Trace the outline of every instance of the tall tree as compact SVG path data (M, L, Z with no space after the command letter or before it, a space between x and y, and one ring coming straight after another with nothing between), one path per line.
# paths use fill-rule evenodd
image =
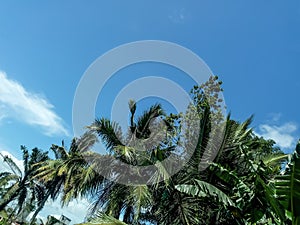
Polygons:
M1 155L4 161L9 167L11 171L9 172L2 172L0 175L0 185L4 186L4 192L2 193L2 197L0 201L0 211L2 210L11 203L16 202L15 210L16 214L20 216L22 220L25 220L30 211L35 208L35 206L40 204L41 200L43 197L43 185L36 180L32 179L34 174L36 170L36 164L48 159L47 152L43 152L36 148L32 149L31 155L25 146L20 146L23 154L23 169L19 168L16 164L11 158L7 156Z
M58 189L63 191L63 203L68 203L71 199L83 196L93 199L93 204L90 212L91 220L86 224L127 224L140 225L144 224L177 225L208 224L282 224L287 223L283 200L277 198L274 187L274 182L281 171L282 166L288 157L275 146L273 141L257 137L250 127L252 116L243 123L232 120L230 115L224 119L223 103L220 98L221 84L217 77L211 77L204 85L194 87L191 93L194 102L189 105L187 112L167 115L159 104L155 104L138 116L136 112L137 104L133 101L129 102L130 119L128 132L123 134L121 127L116 123L105 118L96 119L88 128L88 132L78 139L74 139L68 152L64 146L53 146L57 159L47 161L38 171L38 177L44 182L51 184L57 179L61 182ZM296 184L291 177L296 177L294 173L286 170L286 174L276 186L287 186L280 196L289 201L287 210L295 209L294 202L297 196L295 189L292 195L288 195L290 184ZM133 178L142 179L150 171L139 169L153 164L157 169L154 175L142 185L127 185L120 181L129 181ZM90 148L96 141L96 134L107 148L107 154L101 155L96 153ZM125 173L122 163L138 168L137 174ZM186 164L178 171L179 163L186 159ZM162 161L172 156L172 160L167 164ZM294 159L292 172L296 168ZM294 222L298 215L294 214Z

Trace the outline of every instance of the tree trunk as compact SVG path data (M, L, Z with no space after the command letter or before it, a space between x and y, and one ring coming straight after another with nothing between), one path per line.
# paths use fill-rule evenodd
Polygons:
M49 190L46 196L45 196L43 200L39 206L35 211L31 219L30 225L34 225L35 224L35 220L38 214L43 208L46 202L51 194L51 193Z

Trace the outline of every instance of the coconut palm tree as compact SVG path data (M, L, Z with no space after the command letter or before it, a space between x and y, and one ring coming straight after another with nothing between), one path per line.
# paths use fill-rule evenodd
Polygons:
M183 195L175 188L177 184L191 178L194 174L198 172L199 161L202 156L209 130L209 123L212 116L216 116L217 113L211 115L209 105L203 102L196 105L196 111L199 115L200 121L196 125L200 125L201 134L194 132L193 134L198 142L196 151L189 164L194 166L194 169L186 169L177 176L169 178L165 168L159 162L172 155L179 160L181 156L174 153L175 147L180 141L181 115L166 115L159 104L153 105L140 116L136 118L136 103L130 100L129 107L131 115L130 118L129 131L124 137L119 125L104 118L98 119L87 129L97 134L106 146L110 155L127 164L137 166L155 165L159 168L155 178L161 176L166 178L164 183L158 183L151 185L129 186L118 183L119 175L118 168L111 172L115 177L115 180L105 179L97 177L88 180L98 180L97 185L93 185L93 189L94 203L93 212L100 208L104 214L118 219L122 216L124 222L131 224L138 224L142 221L147 221L158 222L161 224L194 224L198 222L198 218L194 216L197 201L185 195ZM153 132L153 124L159 124L159 121L164 121L165 132ZM156 212L169 211L164 218ZM210 79L211 89L215 89L214 83L216 79ZM197 97L201 101L208 100L198 93ZM171 168L176 167L176 159L170 167ZM82 187L90 186L85 184L80 180ZM187 123L196 121L186 119ZM190 143L185 143L186 150ZM172 209L168 211L166 208L171 206ZM94 164L90 164L91 168L95 168ZM191 105L190 109L195 110ZM187 117L191 116L187 112ZM160 135L164 135L163 140ZM185 172L189 172L187 177ZM194 110L189 113L195 113ZM177 216L175 219L173 215Z
M129 104L130 114L129 131L126 136L122 135L121 128L115 123L104 118L96 119L92 125L88 127L90 131L96 132L106 146L109 153L121 161L130 165L138 165L142 166L149 165L160 165L158 176L165 176L166 170L158 162L163 160L173 154L174 158L179 157L173 153L176 146L179 142L181 123L181 119L179 115L166 115L159 104L153 105L140 116L136 118L136 103L130 100ZM178 201L174 210L170 216L177 211L178 218L176 224L188 224L188 220L192 220L194 210L190 210L195 204L188 208L191 199L187 197L183 198L179 191L175 190L176 182L179 178L175 179L171 178L162 184L133 186L129 186L118 183L118 179L112 181L103 179L103 184L95 194L94 211L98 208L101 208L103 213L118 219L122 216L124 222L131 224L138 224L144 220L160 221L159 216L154 212L155 208L158 211L162 210L162 198L172 194L172 205ZM204 133L205 127L208 123L209 110L204 107L198 109L201 115L204 110L207 115L203 116L201 123L201 129L203 136L199 144L199 150L203 146L202 139L205 140ZM152 132L153 124L160 120L164 122L165 128L164 139L161 139L162 132ZM165 217L165 225L171 221ZM177 166L175 161L171 168ZM118 175L117 169L113 174ZM140 145L136 145L137 141Z
M135 166L140 165L144 166L153 164L153 160L155 157L155 152L161 152L160 157L170 153L168 152L172 149L163 145L157 141L160 137L151 133L152 125L160 120L165 120L165 114L160 105L156 104L152 106L137 118L135 118L136 104L134 101L129 101L129 107L131 113L129 131L125 136L123 136L119 125L104 118L96 119L92 125L88 127L90 131L95 132L102 139L108 150L108 153L124 163ZM133 186L128 186L117 182L119 174L117 167L112 173L116 178L114 182L108 179L103 179L102 184L95 194L94 197L94 203L93 212L100 208L109 216L119 219L123 211L123 220L130 224L137 224L141 215L145 209L149 208L151 204L151 198L150 187L147 185Z
M40 162L44 161L48 159L47 152L42 152L40 149L34 148L30 154L25 146L20 146L23 154L23 169L19 168L16 164L11 158L7 156L1 155L4 161L9 167L11 171L9 172L2 172L0 175L0 185L5 188L2 192L0 203L0 211L10 204L14 205L13 203L15 202L14 213L19 216L21 220L25 220L29 213L33 210L35 206L40 204L43 194L44 188L42 184L32 178L36 169L36 164Z
M85 224L131 224L138 225L151 223L163 225L220 224L283 224L286 220L284 209L279 203L273 190L275 177L280 173L282 163L286 161L286 156L278 148L274 147L274 142L257 137L249 127L252 117L242 123L223 117L221 102L219 95L221 84L217 77L211 77L208 82L200 86L195 86L192 92L193 103L184 114L172 115L166 115L159 104L153 105L140 116L136 115L137 104L133 101L129 102L130 115L128 132L123 134L121 127L116 123L105 118L96 119L88 128L88 132L82 137L73 142L68 152L64 146L54 146L57 160L51 160L39 169L39 177L44 181L50 182L56 179L61 179L60 190L63 190L63 202L66 203L71 199L83 196L91 198L93 202L90 214L91 219ZM121 170L125 169L119 162L138 167L154 165L158 168L151 181L142 185L127 185L119 181L130 180L134 177L140 179L149 171L140 170L134 176ZM99 155L89 149L96 141L95 134L100 138L108 150L106 155ZM171 176L168 171L176 170L180 161L187 158L187 162L180 171ZM161 162L168 157L175 159L167 165Z
M83 173L88 177L88 172L94 172L87 169L87 162L83 156L84 153L88 151L91 146L97 141L96 136L88 132L80 138L74 138L71 143L69 149L67 149L63 141L61 146L56 145L52 145L50 149L54 152L55 158L54 160L52 159L42 162L36 165L39 167L36 171L34 178L37 179L45 185L47 190L43 202L44 205L47 200L50 196L54 201L62 192L62 204L68 204L73 198L77 198L79 195L84 193L84 189L78 181L82 181L77 177L83 177ZM42 204L41 206L38 210L42 210Z

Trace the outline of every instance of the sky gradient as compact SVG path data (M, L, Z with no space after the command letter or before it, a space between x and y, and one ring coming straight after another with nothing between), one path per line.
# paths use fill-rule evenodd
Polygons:
M273 138L284 151L291 152L300 136L299 128L300 50L300 1L265 0L243 1L234 0L220 1L125 1L28 1L24 2L8 1L0 2L0 151L8 152L17 158L21 158L20 145L25 145L29 148L38 147L47 151L52 143L59 145L64 138L68 144L73 135L72 126L72 107L75 90L86 69L100 56L111 49L126 43L142 40L162 40L176 43L190 49L204 60L213 72L223 81L224 95L227 107L233 118L242 122L254 113L253 127L256 133L267 138ZM192 82L174 69L162 66L137 66L111 78L109 85L97 102L97 116L107 115L109 111L108 105L121 87L140 76L157 74L171 78L187 89L192 87ZM81 219L77 216L73 222Z

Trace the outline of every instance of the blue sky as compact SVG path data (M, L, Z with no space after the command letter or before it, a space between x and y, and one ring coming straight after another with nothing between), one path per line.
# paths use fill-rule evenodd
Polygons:
M255 117L253 125L257 133L268 138L274 138L285 151L291 151L296 141L300 137L299 126L300 120L298 114L299 109L300 69L299 63L300 53L300 2L295 0L283 1L279 0L225 1L125 1L118 1L7 1L0 4L0 150L6 150L20 159L19 146L25 144L28 148L39 147L47 151L52 143L59 144L62 139L69 140L72 136L72 106L75 90L82 76L91 63L107 51L125 43L142 40L162 40L176 43L190 49L202 58L210 68L224 83L226 105L234 118L242 122L253 113ZM130 71L132 72L150 68L150 73L173 74L174 81L178 82L186 88L192 83L172 69L160 67L141 67ZM103 98L112 99L113 93L135 77L127 78L128 72L111 79L111 84ZM106 113L100 98L97 104L98 112ZM104 105L109 104L107 99Z

